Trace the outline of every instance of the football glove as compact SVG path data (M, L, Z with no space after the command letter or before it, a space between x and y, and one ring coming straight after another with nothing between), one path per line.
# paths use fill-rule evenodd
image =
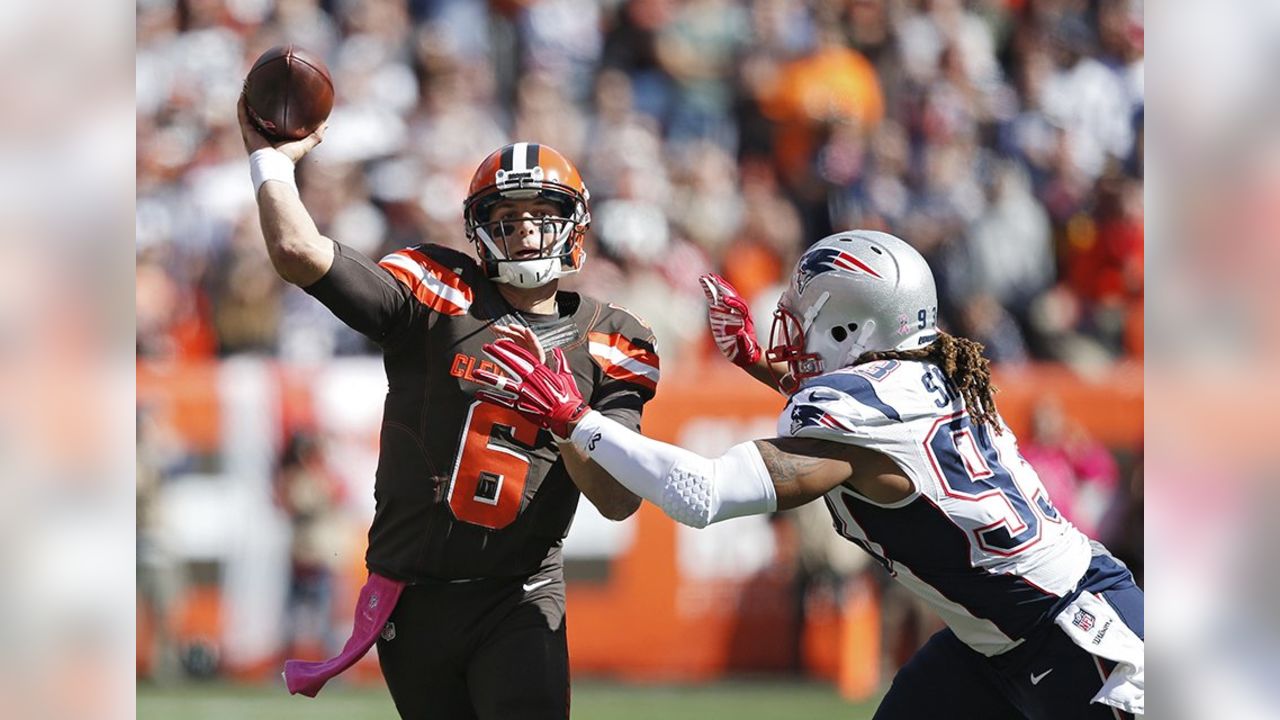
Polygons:
M555 363L555 369L538 361L534 355L514 341L505 338L483 346L484 351L504 371L505 376L479 369L474 371L475 380L491 389L478 391L477 396L484 401L510 408L540 427L548 430L562 440L569 437L569 425L583 417L590 409L580 393L562 351L558 348L551 350L551 358Z
M761 356L761 348L756 336L755 326L747 303L735 288L718 275L708 273L700 276L699 280L708 302L708 318L712 334L718 349L730 362L742 367L748 367L758 362Z

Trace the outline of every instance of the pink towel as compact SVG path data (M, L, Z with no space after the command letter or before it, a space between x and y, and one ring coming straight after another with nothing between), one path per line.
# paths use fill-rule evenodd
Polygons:
M289 660L285 663L284 676L289 693L315 697L328 680L343 672L366 654L384 628L405 586L404 582L393 580L371 573L367 582L362 588L356 606L353 630L339 655L327 660L314 662Z

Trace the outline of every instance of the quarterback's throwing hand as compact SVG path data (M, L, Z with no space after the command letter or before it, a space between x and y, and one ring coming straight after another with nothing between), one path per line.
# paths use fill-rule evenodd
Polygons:
M238 101L237 108L238 120L246 152L250 154L263 148L274 147L285 155L295 164L303 157L322 142L328 124L323 122L318 129L306 137L296 141L272 141L261 134L249 119L246 99L243 92Z
M590 409L579 391L566 359L559 348L553 349L550 359L556 364L554 370L514 340L505 338L484 346L484 351L506 373L502 376L486 370L474 370L475 379L492 390L480 390L477 394L484 401L511 408L538 426L548 430L562 440L570 435L569 425L582 418Z
M748 305L735 288L718 275L709 273L700 276L699 280L708 302L708 319L714 340L721 353L732 363L744 367L753 365L760 360L761 351Z

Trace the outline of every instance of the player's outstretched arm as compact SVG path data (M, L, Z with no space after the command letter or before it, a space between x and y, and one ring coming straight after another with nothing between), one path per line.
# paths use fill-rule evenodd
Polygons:
M848 483L867 499L882 504L890 504L906 499L915 489L893 460L881 453L858 446L815 438L790 437L756 440L755 444L773 482L778 499L778 509L790 509L807 503L825 494L841 483Z
M717 458L711 458L644 436L592 410L573 424L571 437L574 444L636 494L655 504L676 521L697 528L731 518L794 508L814 500L852 477L858 448L823 440L784 438L754 441L736 445Z
M273 144L256 129L248 119L243 94L238 102L238 118L245 146L250 156L261 225L271 263L282 279L304 288L323 277L334 261L334 250L332 241L322 236L300 199L293 178L293 166L322 141L325 127L300 140Z
M478 394L482 399L511 408L561 438L568 437L577 448L630 491L655 504L676 521L697 528L726 519L794 507L816 498L850 477L859 448L818 440L778 439L737 445L715 459L645 437L589 408L581 396L559 350L554 351L558 367L554 370L512 339L504 339L485 347L486 352L505 370L505 374L477 374L477 379L492 389Z

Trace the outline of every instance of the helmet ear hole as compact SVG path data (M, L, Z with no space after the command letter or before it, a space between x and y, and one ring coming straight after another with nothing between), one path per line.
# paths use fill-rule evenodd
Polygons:
M857 322L853 323L849 323L847 326L849 332L852 333L857 331L859 326Z
M848 334L844 327L840 326L836 326L831 329L831 333L836 342L842 342L847 338Z

